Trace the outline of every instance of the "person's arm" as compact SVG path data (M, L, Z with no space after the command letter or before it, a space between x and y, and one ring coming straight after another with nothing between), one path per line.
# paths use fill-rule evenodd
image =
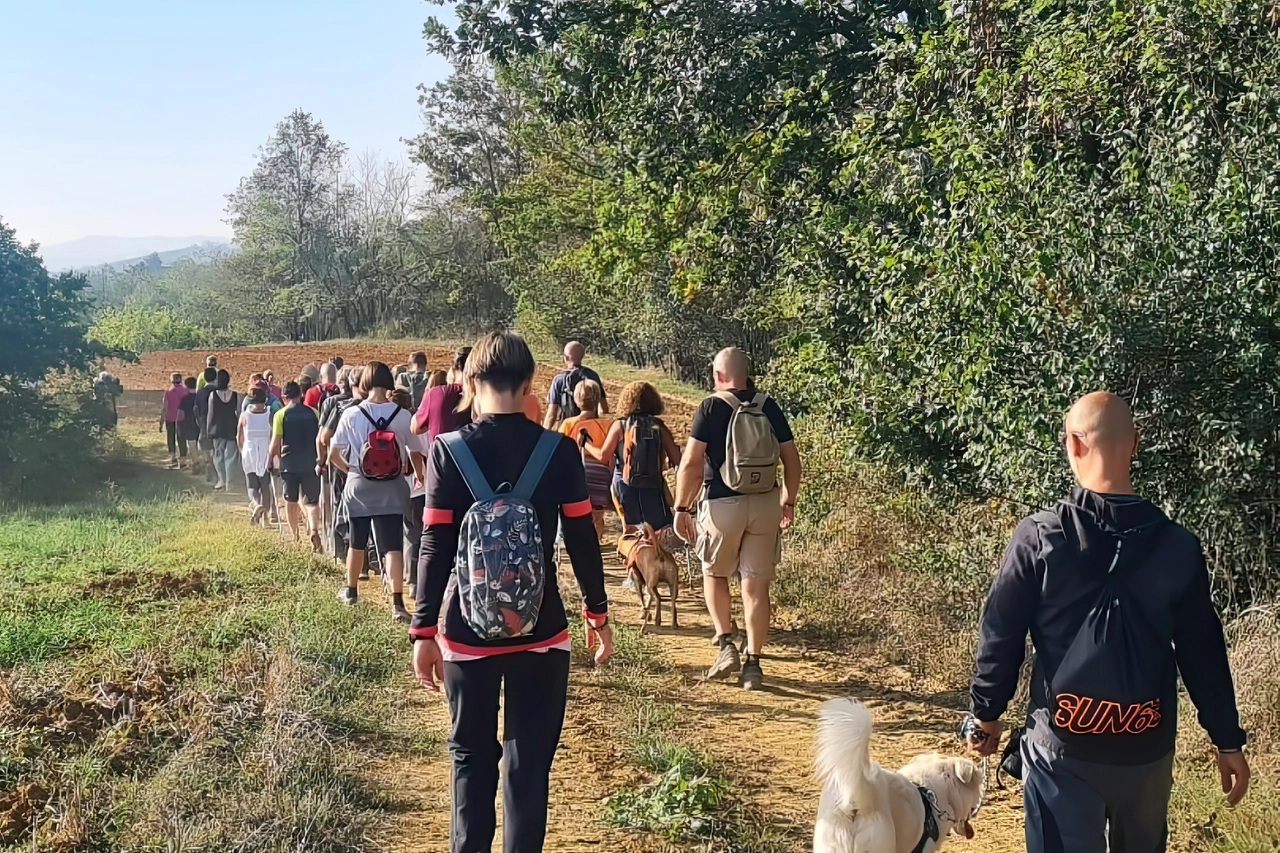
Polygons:
M1233 681L1229 665L1223 628L1212 601L1208 574L1202 553L1196 554L1198 564L1194 578L1176 605L1174 628L1174 646L1179 672L1198 713L1199 722L1219 749L1240 749L1246 744L1246 734L1240 726Z
M663 446L664 452L671 468L678 469L680 465L682 455L679 447L670 429L669 430L664 423L661 429Z
M245 434L247 422L247 418L246 414L242 413L237 424L237 431L236 438L237 446L243 453L245 438Z
M707 446L705 442L690 436L676 474L674 528L679 538L688 544L693 544L697 534L696 525L691 511L702 488Z
M343 416L333 434L329 447L327 459L337 470L344 474L349 472L350 468L345 455L347 449L351 442L349 434L349 420L347 416L352 413L350 409Z
M428 484L418 565L416 571L416 605L408 633L414 641L413 660L416 675L423 686L437 692L441 689L443 678L442 658L436 639L441 610L457 550L461 517L466 508L457 492L467 488L442 442L435 442L430 452Z
M549 403L548 408L543 423L544 429L552 430L560 423L562 411L561 408L557 403Z
M587 458L608 467L612 467L612 460L619 444L622 439L624 429L621 421L616 421L611 424L602 446L598 448L589 442L582 446L582 450ZM569 436L576 444L578 436Z
M556 471L550 481L563 484L560 498L561 532L581 592L583 604L582 615L587 624L587 649L594 648L596 637L601 641L595 658L597 664L602 664L613 654L613 641L608 612L608 600L600 544L592 518L592 510L584 470L576 443L562 438L549 467Z
M429 389L424 396L411 420L410 429L413 435L418 436L427 434L429 430L429 423L428 402L432 395L431 392L435 389Z
M800 456L794 441L789 441L780 445L780 457L783 467L783 487L781 495L781 500L783 507L783 513L781 526L785 529L791 526L794 520L794 509L797 500L802 478L802 465Z
M1025 652L1027 634L1038 606L1041 582L1037 568L1040 551L1040 531L1034 519L1026 518L1019 524L1006 551L999 571L990 590L982 613L971 693L971 710L986 738L972 744L983 754L993 754L999 746L1001 727L1000 720L1016 690Z

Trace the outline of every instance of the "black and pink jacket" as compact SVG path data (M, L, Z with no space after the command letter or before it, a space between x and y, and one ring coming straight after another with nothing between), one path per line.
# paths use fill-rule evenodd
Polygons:
M607 621L608 605L600 546L591 517L591 508L580 451L571 438L562 438L531 500L537 510L548 571L543 601L535 631L530 637L494 642L481 641L467 625L455 595L445 599L457 552L461 519L475 502L458 468L441 442L433 442L428 463L425 521L418 569L417 604L410 630L411 637L438 639L444 659L455 661L519 652L569 648L568 622L556 575L554 554L557 525L562 526L564 543L582 594L584 618L597 627ZM520 413L487 416L459 430L488 481L494 486L517 481L544 430Z

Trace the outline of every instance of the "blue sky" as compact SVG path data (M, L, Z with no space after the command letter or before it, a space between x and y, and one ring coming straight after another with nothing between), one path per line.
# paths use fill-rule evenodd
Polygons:
M59 0L0 0L0 216L25 239L49 245L89 235L230 235L223 219L224 198L252 168L257 148L270 136L276 123L296 107L310 111L355 152L374 150L389 158L404 158L402 139L420 131L415 86L444 78L449 68L440 58L427 55L421 33L424 21L448 9L419 0Z

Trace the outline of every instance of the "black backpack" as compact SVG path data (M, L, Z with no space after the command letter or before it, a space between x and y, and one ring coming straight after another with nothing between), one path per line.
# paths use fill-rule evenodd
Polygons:
M565 380L561 386L560 398L558 402L564 420L581 414L581 410L577 405L574 399L574 392L577 386L587 378L580 366L564 372Z
M662 476L663 456L662 425L656 418L648 415L634 415L627 419L624 425L623 454L623 481L627 486L635 488L661 488L665 482Z
M1153 557L1170 522L1165 522L1116 537L1114 554L1102 589L1058 667L1047 681L1051 724L1055 733L1068 748L1074 744L1093 752L1124 743L1131 738L1156 731L1175 709L1161 705L1170 700L1169 687L1176 680L1176 663L1171 645L1154 630L1130 587L1127 575Z

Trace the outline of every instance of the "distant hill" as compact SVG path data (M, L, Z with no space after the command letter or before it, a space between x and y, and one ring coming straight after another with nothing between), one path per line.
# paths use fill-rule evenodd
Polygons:
M160 253L163 262L170 263L194 253L195 248L205 245L230 246L230 240L224 237L208 236L168 237L159 236L135 238L104 236L92 236L64 243L41 247L40 253L48 270L58 272L71 269L82 270L109 264L121 270L127 263L134 263L152 253ZM166 260L166 255L177 253L171 260Z
M169 251L155 253L163 266L169 266L187 258L206 258L215 253L230 253L235 251L235 247L224 241L216 243L208 242L198 245L193 245ZM106 266L110 266L118 272L142 262L151 256L147 255L85 267L75 268L76 272L86 272Z

